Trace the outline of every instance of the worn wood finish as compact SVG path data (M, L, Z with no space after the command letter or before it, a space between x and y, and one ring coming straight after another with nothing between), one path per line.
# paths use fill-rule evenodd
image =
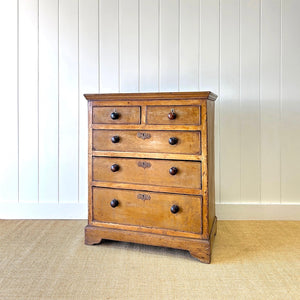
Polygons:
M139 124L140 122L140 108L139 106L131 107L113 106L110 106L106 107L93 107L93 123L96 124ZM116 114L116 118L114 120L111 115L114 113Z
M139 191L99 188L93 187L93 220L102 222L138 226L176 230L200 234L202 233L201 216L202 212L201 197L185 195L178 195L162 193L158 193ZM171 206L176 205L180 208L177 213L171 213ZM112 207L110 202L114 199L118 201L117 206Z
M200 125L201 120L200 115L201 106L181 106L175 105L171 106L147 106L146 111L146 124L167 125Z
M200 132L152 131L139 131L99 130L93 130L93 150L98 151L138 152L159 153L196 154L201 154L201 149ZM168 140L173 137L177 137L178 141L175 145L171 145Z
M175 187L184 187L188 188L201 189L201 162L166 160L137 159L121 158L94 157L93 160L93 181L99 181L118 182L142 184L147 185L153 185ZM179 171L174 175L169 175L169 169L175 166ZM120 168L116 171L112 171L111 167L116 164Z
M213 102L217 96L208 92L181 92L179 93L150 93L102 94L84 95L89 101L89 225L85 227L86 244L97 244L103 239L107 239L140 243L184 249L190 251L191 255L208 264L211 258L211 248L216 230L214 203L214 107ZM118 118L111 116L112 111L119 113Z
M187 99L201 99L214 101L218 98L214 93L207 91L201 92L161 92L157 93L153 92L145 93L118 93L88 94L84 95L87 100L116 100L120 101L137 100L179 100L184 101ZM184 103L178 103L179 105Z
M192 256L204 263L211 263L211 254L213 241L216 234L217 226L217 221L216 217L208 240L201 239L169 236L170 235L155 234L143 232L135 231L121 230L123 231L110 228L100 227L88 225L85 228L85 244L90 245L100 244L103 239L145 244L150 245L157 246L161 246L185 250L188 250Z

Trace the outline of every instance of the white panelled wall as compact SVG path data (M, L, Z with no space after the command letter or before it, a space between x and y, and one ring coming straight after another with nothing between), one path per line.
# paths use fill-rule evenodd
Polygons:
M216 105L216 130L215 134L216 152L216 188L217 216L222 219L299 219L300 211L300 37L300 0L40 0L12 0L0 2L0 30L1 34L0 69L1 100L0 105L0 218L87 218L87 103L82 94L87 93L209 90L219 95Z

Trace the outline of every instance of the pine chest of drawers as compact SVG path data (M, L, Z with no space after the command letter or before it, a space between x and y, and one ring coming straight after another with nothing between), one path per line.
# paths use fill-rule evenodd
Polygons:
M88 224L85 229L85 244L97 244L106 239L169 247L188 250L190 254L203 262L210 263L212 242L216 233L216 223L214 199L214 102L217 96L209 92L176 92L168 93L85 94L89 108L89 205Z

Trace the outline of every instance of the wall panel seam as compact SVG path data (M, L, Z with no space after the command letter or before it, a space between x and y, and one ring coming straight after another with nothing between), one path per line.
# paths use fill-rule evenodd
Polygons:
M262 132L261 121L262 116L261 111L261 64L262 44L262 32L261 28L262 6L262 0L259 0L259 47L258 51L259 53L259 57L258 82L259 88L258 86L259 93L259 97L258 101L259 101L258 107L259 111L258 112L259 116L258 120L259 124L258 123L259 131L259 136L258 141L259 139L259 153L258 157L259 161L259 178L258 182L259 194L260 200L259 198L259 203L262 203L262 188L261 190L262 182L262 171L261 164L262 142L261 138L262 138L261 130Z
M181 62L180 58L181 52L181 38L180 40L181 32L181 0L178 0L178 84L178 91L180 91L180 62Z
M120 69L120 0L118 0L118 91L120 94L120 89L121 85L120 82L121 78Z
M239 5L238 24L238 28L239 36L238 34L239 40L238 44L239 46L239 55L238 53L239 59L239 86L238 90L239 94L239 104L238 109L239 115L238 113L239 133L239 180L239 199L242 200L242 179L241 181L242 175L242 154L241 150L242 146L242 140L241 136L242 132L241 127L242 129L241 118L241 108L242 104L241 97L241 73L242 75L241 68L241 19L241 0L239 0L238 5Z
M279 145L279 152L280 158L279 167L280 181L280 185L279 189L280 193L279 202L282 203L282 117L283 103L282 99L283 81L283 47L282 43L283 39L283 21L282 4L282 0L280 0L280 72L280 98L279 100L280 104L279 123L279 140L280 138Z
M222 203L221 184L222 180L221 175L222 172L221 171L222 166L221 161L221 148L222 150L221 143L221 134L222 126L220 125L221 119L221 113L220 113L222 105L221 86L221 40L221 8L222 8L221 4L221 0L219 0L219 68L218 73L219 71L218 77L219 75L218 89L219 95L218 93L219 100L218 98L219 104L219 133L218 137L219 141L219 151L218 155L219 159L219 203Z
M40 87L39 89L40 79L39 73L40 65L40 42L39 38L40 32L40 16L39 12L40 10L39 3L40 5L40 0L38 0L37 3L37 124L37 140L38 138L37 145L37 164L38 162L37 170L38 174L37 175L37 202L40 203L40 190L39 186L40 180L40 165L39 161L40 155L40 119L39 115L40 105L40 96L39 98L40 92Z
M17 83L16 81L17 89L17 139L17 187L18 191L17 192L17 198L18 196L17 202L20 203L20 135L19 137L20 131L20 122L19 120L20 116L19 102L20 94L19 96L20 77L19 66L20 58L19 60L20 50L19 48L20 44L20 40L19 42L20 36L19 32L20 34L19 28L20 24L19 17L20 17L19 10L19 0L17 2L17 38L17 58L16 56L17 62Z
M78 35L77 44L77 72L78 72L77 77L77 103L77 116L78 120L77 125L77 145L78 149L77 156L77 171L78 169L77 176L77 203L79 203L80 193L80 152L80 127L81 123L80 121L81 117L80 110L80 0L76 0L78 1L77 6L77 37Z
M57 0L58 5L57 6L57 12L58 16L57 20L58 24L57 28L57 41L58 39L57 48L57 53L58 51L57 60L57 65L58 69L57 74L57 113L57 125L58 123L57 130L57 137L58 141L57 154L57 203L60 204L59 197L59 178L60 180L59 171L60 171L59 164L60 161L59 156L59 148L60 140L59 131L60 127L59 116L60 88L60 57L59 53L60 47L60 43L59 39L60 37L59 33L60 27L60 12L59 14L60 6L60 0Z

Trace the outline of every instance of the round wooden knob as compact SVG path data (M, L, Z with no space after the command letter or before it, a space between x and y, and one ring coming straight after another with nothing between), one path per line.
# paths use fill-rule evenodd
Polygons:
M177 119L176 118L176 113L173 111L172 111L168 114L168 118L171 120Z
M171 167L169 170L169 174L171 175L175 175L178 171L179 170L175 167Z
M113 164L111 167L111 171L114 172L118 171L120 167L119 166L118 164Z
M110 203L111 207L114 208L118 206L119 202L117 199L113 199Z
M118 143L120 141L120 137L118 136L113 136L111 139L112 143Z
M169 143L170 145L174 145L178 143L178 139L176 137L173 137L169 138Z
M169 210L174 214L176 214L179 210L179 206L177 205L172 205L171 209Z
M112 112L110 116L112 120L115 120L119 118L120 116L120 114L116 112Z

